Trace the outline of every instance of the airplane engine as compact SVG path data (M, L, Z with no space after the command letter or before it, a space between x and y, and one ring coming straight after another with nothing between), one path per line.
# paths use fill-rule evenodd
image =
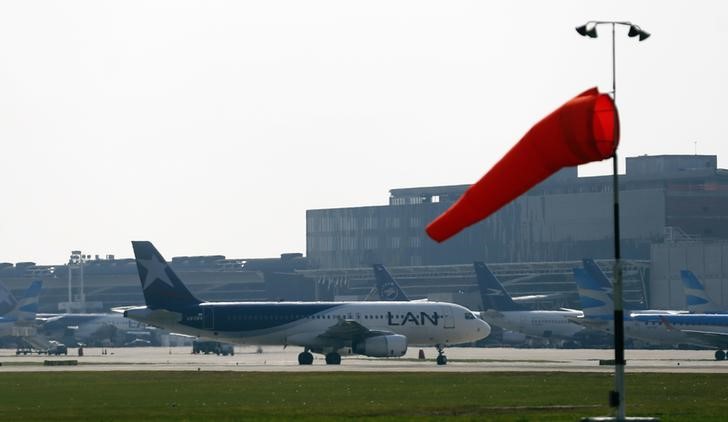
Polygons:
M359 342L354 343L353 348L353 352L359 354L371 357L399 357L404 355L407 350L407 340L406 336L397 334L392 334L390 335L383 335L366 338Z

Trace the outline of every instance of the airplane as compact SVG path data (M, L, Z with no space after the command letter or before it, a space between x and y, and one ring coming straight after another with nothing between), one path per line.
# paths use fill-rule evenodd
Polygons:
M150 335L150 330L145 324L125 318L120 313L103 313L81 314L71 313L73 314L38 314L37 318L41 324L38 330L47 337L63 341L68 344L69 340L80 345L88 345L101 342L112 342L120 337L125 337L132 335L139 337L146 337Z
M26 290L23 297L17 301L13 309L0 318L0 337L10 336L21 337L27 337L35 334L35 320L38 307L39 297L42 285L42 281L34 280Z
M496 325L508 330L519 332L528 336L551 339L573 339L576 334L584 330L584 326L574 323L571 319L583 316L583 312L576 310L533 310L521 304L515 302L490 270L484 262L475 262L474 266L477 280L480 288L482 301L486 310L480 313L481 318L492 325Z
M612 285L605 275L592 259L584 259L584 268L574 268L573 270L584 315L582 318L575 318L574 321L580 324L612 334L614 333L614 304L612 296ZM661 322L663 316L687 315L687 311L673 310L637 310L633 311L626 311L623 318L625 336L651 343L673 346L679 344L690 344L685 335L676 330L668 330Z
M713 302L708 296L703 284L700 281L690 270L681 270L681 279L686 297L687 308L690 313L708 314L709 313L727 313L725 308Z
M726 359L728 346L728 314L669 314L665 315L643 314L634 314L630 317L643 324L659 327L664 331L680 338L679 343L715 348L715 360L721 361Z
M297 356L300 366L313 364L313 356L311 352L325 354L327 364L337 365L341 363L341 351L350 349L352 353L374 357L398 357L405 354L408 346L435 346L438 351L437 365L446 365L447 359L443 351L445 346L473 342L490 335L490 326L461 305L441 302L205 302L198 299L191 293L153 245L147 241L132 241L133 248L146 305L119 309L126 317L178 333L239 344L298 346L305 350Z
M665 328L670 333L680 337L682 343L689 344L717 349L714 354L715 360L720 361L725 360L728 355L728 315L724 309L710 300L702 284L690 270L681 270L681 278L685 291L689 314L676 314L659 316L640 314L632 314L634 319L643 323Z

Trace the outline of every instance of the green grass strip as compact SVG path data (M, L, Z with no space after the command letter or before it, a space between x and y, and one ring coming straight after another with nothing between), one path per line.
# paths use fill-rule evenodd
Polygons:
M345 372L301 373L193 372L121 371L117 372L46 372L0 373L0 420L47 421L186 421L281 420L293 418L308 420L356 418L384 420L419 419L511 420L515 421L576 420L582 416L608 415L607 393L612 387L612 375L597 373L355 373ZM636 373L627 375L627 409L630 416L659 416L665 421L721 420L728 412L728 396L725 392L725 374L688 374Z

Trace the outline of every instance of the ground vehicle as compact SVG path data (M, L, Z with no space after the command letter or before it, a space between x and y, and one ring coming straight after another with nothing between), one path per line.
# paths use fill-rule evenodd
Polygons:
M59 342L51 340L50 343L50 347L45 351L49 355L54 355L58 356L62 354L67 355L68 353L67 348L68 347L63 344Z
M152 345L151 341L143 339L137 338L124 344L125 347L148 347Z
M225 356L230 355L234 355L234 349L233 345L227 343L223 343L215 341L209 341L195 340L193 343L193 349L192 353L197 354L201 353L208 354L213 353Z
M16 356L21 354L25 355L34 353L41 354L56 355L56 356L68 354L67 346L57 341L49 340L47 348L43 349L37 349L28 345L19 346L16 350Z

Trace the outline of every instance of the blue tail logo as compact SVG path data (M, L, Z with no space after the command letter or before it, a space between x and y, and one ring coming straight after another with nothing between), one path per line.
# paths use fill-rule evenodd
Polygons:
M39 297L42 286L42 281L38 280L34 280L26 290L22 298L18 300L14 308L6 314L5 319L19 321L26 321L35 320L38 309Z
M715 313L724 312L726 309L723 309L712 301L705 290L704 286L691 270L682 270L680 272L686 299L688 311L692 313Z
M194 297L167 263L150 241L133 241L132 243L144 296L147 306L151 309L179 310L189 306L199 304L201 301Z
M0 283L0 316L4 315L14 309L17 303L17 299L15 297L7 288L4 284Z
M474 262L474 267L483 305L487 309L491 309L499 311L512 311L529 310L525 306L515 303L502 285L486 265L484 262Z
M584 268L574 268L573 270L579 296L585 316L590 317L611 315L614 311L611 284L604 274L592 259L583 259Z
M376 281L376 286L379 297L379 300L386 301L408 301L410 300L385 267L380 264L374 264L373 269Z

